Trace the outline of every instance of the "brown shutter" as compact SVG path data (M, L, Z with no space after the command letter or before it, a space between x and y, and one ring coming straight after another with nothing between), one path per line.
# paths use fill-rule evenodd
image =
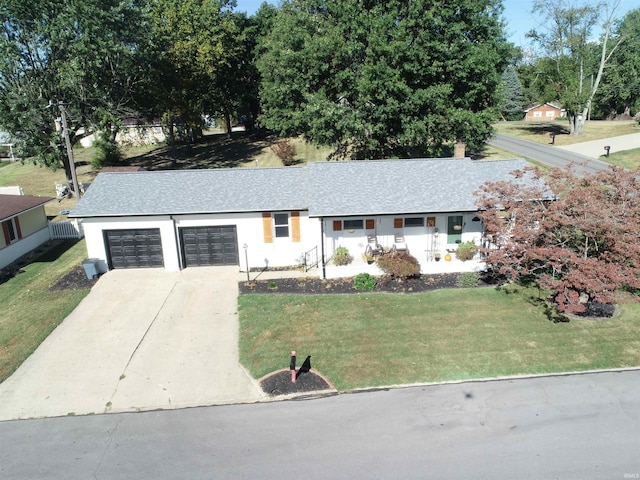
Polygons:
M15 222L17 237L17 239L21 239L22 237L20 225L18 216L14 218Z
M272 232L272 228L271 213L267 212L262 212L263 227L264 239L264 243L272 243L273 241Z
M300 242L301 237L300 226L300 214L296 211L292 211L291 214L292 242Z
M4 221L6 222L2 222L2 227L4 235L6 245L9 245L11 241L10 239L9 230L8 221Z
M338 220L334 220L333 223L333 231L341 231L342 229L342 221Z
M394 228L403 228L403 219L401 218L395 218L394 221Z
M371 230L375 229L375 220L373 219L366 219L365 224L367 230Z

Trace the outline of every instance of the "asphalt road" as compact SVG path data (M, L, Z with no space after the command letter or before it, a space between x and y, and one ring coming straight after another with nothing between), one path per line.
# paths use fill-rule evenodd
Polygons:
M513 153L547 165L552 167L565 168L571 163L576 163L576 173L592 173L609 169L609 164L593 158L566 150L501 134L497 134L488 143L494 146Z
M640 478L640 370L418 387L349 394L311 400L196 408L166 411L0 422L0 477L4 479L254 479L453 478L496 479L507 478L530 479L611 479Z

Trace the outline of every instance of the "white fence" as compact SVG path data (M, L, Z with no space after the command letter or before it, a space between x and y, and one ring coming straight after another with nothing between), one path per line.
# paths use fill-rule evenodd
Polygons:
M83 237L83 233L81 227L77 222L69 221L63 222L49 222L49 230L51 239L78 239Z

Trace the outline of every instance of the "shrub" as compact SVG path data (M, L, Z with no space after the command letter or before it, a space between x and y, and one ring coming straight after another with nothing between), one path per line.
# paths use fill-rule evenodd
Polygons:
M367 273L362 273L357 275L354 279L354 288L358 290L367 291L372 290L376 287L377 282L376 278Z
M417 259L407 252L402 251L398 251L380 256L377 261L378 266L388 275L393 278L398 278L402 283L406 282L409 278L418 276L420 272L420 266Z
M284 166L290 166L295 164L295 160L296 150L290 139L280 139L270 146L271 149L282 162Z
M477 250L477 246L471 241L466 241L468 242L463 242L459 244L458 248L456 251L456 258L463 261L471 260L475 254Z
M347 265L354 259L349 253L348 248L340 246L342 247L337 247L333 259L333 263L338 266Z
M461 288L474 288L479 286L480 279L478 274L474 272L465 272L467 273L462 273L458 276L457 281L457 286Z
M104 138L104 135L99 134L94 142L95 152L91 161L91 166L96 169L108 166L118 165L122 163L122 154L118 146L114 142L109 139Z

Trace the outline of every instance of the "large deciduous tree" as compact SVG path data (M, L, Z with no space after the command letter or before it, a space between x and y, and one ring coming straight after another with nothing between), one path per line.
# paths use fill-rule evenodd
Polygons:
M229 133L231 130L231 117L249 103L247 82L255 81L251 59L251 45L246 38L246 31L249 26L245 15L233 13L234 1L228 0L154 0L152 4L153 32L157 49L156 92L158 96L153 107L163 111L168 120L177 117L190 126L200 126L203 114L218 115L224 117Z
M491 124L497 113L497 88L511 50L505 40L501 18L502 4L498 0L412 1L388 0L288 0L283 3L268 35L262 38L258 66L262 79L261 97L263 112L261 120L266 127L286 135L303 134L310 142L335 147L334 156L357 158L409 157L419 155L442 155L456 140L465 142L471 152L478 151L491 131Z
M551 290L555 303L560 311L571 313L583 312L587 301L610 303L614 301L614 291L623 288L640 289L640 171L630 171L612 166L609 170L580 177L569 170L554 169L547 176L537 169L514 172L514 181L489 182L478 192L480 215L493 242L492 248L485 249L487 263L511 278L533 280L541 287Z
M607 63L624 38L611 38L614 16L619 0L612 0L612 4L606 3L596 4L590 3L576 6L572 0L534 0L533 12L543 17L542 30L532 30L527 34L542 50L545 56L537 66L540 80L545 84L540 89L543 93L542 101L559 101L566 110L571 134L580 135L583 131L584 125L599 87ZM602 27L603 33L599 47L592 42L596 25Z
M110 133L122 114L132 110L133 91L144 68L138 58L141 34L144 30L138 1L121 2L117 0L68 0L64 1L42 0L4 0L0 10L0 128L8 131L18 138L24 153L34 156L37 161L52 167L64 166L68 179L71 179L69 162L60 135L56 132L55 121L61 114L59 107L64 107L67 114L72 145L80 139L80 126L87 132L101 129Z
M613 34L614 39L623 39L624 43L622 48L618 48L613 54L604 72L601 91L599 95L599 101L606 114L614 118L619 115L626 117L640 112L640 9L629 11L618 24Z

